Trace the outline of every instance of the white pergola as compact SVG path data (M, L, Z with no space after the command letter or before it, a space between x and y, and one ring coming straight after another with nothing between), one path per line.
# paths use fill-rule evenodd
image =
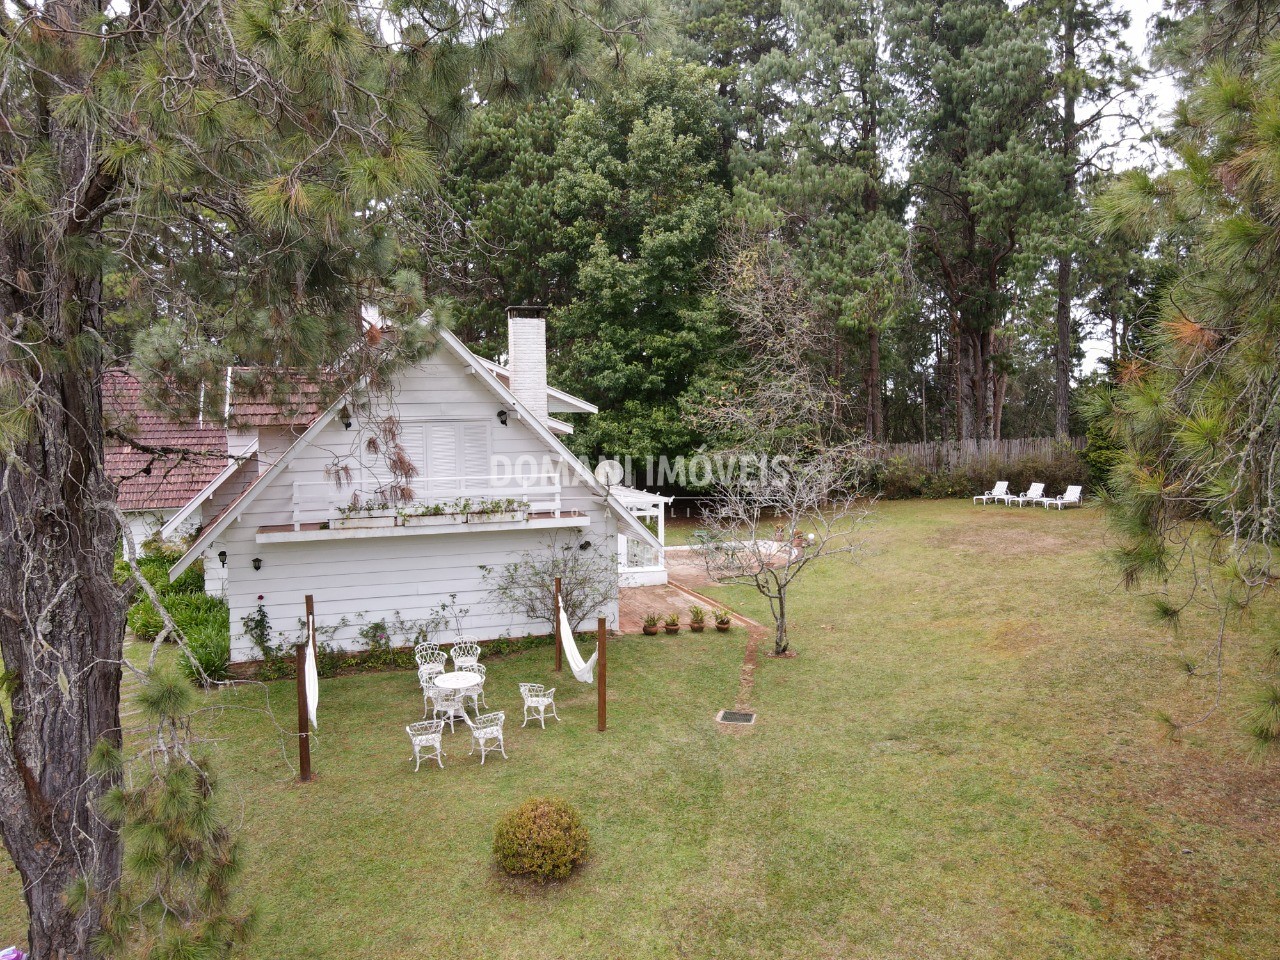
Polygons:
M665 552L619 532L618 542L620 582L622 586L635 586L661 584L667 583ZM656 535L659 542L665 544L665 508L676 498L624 486L615 486L610 491L622 505L636 518L646 522L656 520Z

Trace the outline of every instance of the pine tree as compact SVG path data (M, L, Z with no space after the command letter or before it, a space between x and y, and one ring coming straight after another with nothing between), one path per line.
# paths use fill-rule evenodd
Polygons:
M1050 135L1059 157L1065 213L1058 229L1061 242L1056 254L1054 332L1054 433L1061 440L1069 435L1071 380L1074 365L1073 306L1077 299L1078 265L1086 238L1080 235L1085 186L1097 173L1096 159L1104 123L1123 132L1127 118L1122 98L1135 92L1140 68L1121 37L1129 22L1129 14L1107 0L1038 0L1027 7L1027 14L1039 22L1051 52L1051 85L1049 91L1054 112Z
M1090 414L1123 449L1111 473L1114 522L1123 539L1116 557L1126 581L1168 583L1175 568L1191 573L1191 588L1182 596L1161 598L1158 609L1175 624L1184 607L1211 597L1219 613L1219 626L1206 651L1207 674L1221 674L1229 618L1274 588L1280 489L1275 463L1280 441L1280 230L1280 143L1275 136L1280 104L1280 9L1274 2L1250 5L1247 16L1233 3L1207 3L1169 29L1163 54L1180 73L1186 93L1168 137L1179 165L1156 178L1144 171L1130 171L1096 201L1096 217L1111 237L1142 249L1160 243L1169 277L1155 289L1153 322L1119 365L1116 386L1094 398ZM1271 658L1272 678L1259 687L1256 704L1244 723L1261 748L1280 741L1280 687Z
M946 2L907 2L894 22L892 48L901 67L909 103L915 216L913 226L916 274L945 310L951 327L950 368L954 394L956 436L961 439L997 439L1007 376L1001 363L1002 330L1010 321L1019 295L1030 289L1047 252L1053 227L1063 212L1061 169L1052 150L1047 88L1048 56L1035 26L997 0Z
M51 0L0 9L0 531L0 646L12 710L0 728L0 833L23 881L34 960L87 957L106 916L100 899L70 911L65 894L87 869L91 888L111 889L121 873L120 830L96 811L119 777L90 773L89 756L100 742L118 748L124 598L111 575L119 533L112 486L103 469L102 368L120 359L107 354L106 277L125 289L141 365L150 369L173 407L193 406L200 383L231 360L314 370L353 347L363 300L404 315L421 304L421 281L410 274L388 276L405 207L430 202L439 162L472 104L547 86L559 69L587 73L599 58L584 38L598 34L612 64L642 42L648 14L608 3L619 19L569 0L490 5L394 3L377 9L345 0L293 5L273 0L236 0L216 5Z
M902 223L905 190L888 177L889 158L897 140L898 93L884 55L886 5L876 0L853 4L831 0L796 0L783 4L787 35L792 38L792 50L775 49L762 58L752 80L756 86L776 91L777 119L762 148L735 163L743 172L736 187L740 215L749 223L766 224L779 242L792 247L813 299L863 352L861 391L868 437L884 439L881 385L881 341L884 328L902 306L906 236ZM839 357L833 375L844 379Z
M561 252L542 258L544 267L562 274L573 290L570 302L552 315L550 333L556 345L554 374L602 409L574 433L574 449L584 454L654 456L691 450L699 440L681 413L683 399L703 393L703 380L723 342L725 328L702 282L713 255L727 195L714 88L705 69L658 56L596 101L579 101L571 114L556 155L555 208L563 232Z

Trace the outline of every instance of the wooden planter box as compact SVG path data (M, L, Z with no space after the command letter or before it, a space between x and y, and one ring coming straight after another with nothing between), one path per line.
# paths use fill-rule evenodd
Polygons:
M401 517L401 525L408 527L422 527L457 524L465 522L464 515L455 513L447 513L435 515L413 515Z
M505 511L494 513L477 513L467 514L466 523L512 522L524 521L527 516L527 511Z
M340 517L330 521L330 529L358 529L392 527L396 525L398 517L393 513L388 514L358 515L347 517Z

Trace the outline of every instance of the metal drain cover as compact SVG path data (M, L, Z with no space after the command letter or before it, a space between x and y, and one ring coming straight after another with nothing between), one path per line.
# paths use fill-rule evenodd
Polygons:
M744 724L749 725L755 722L756 713L731 710L722 710L717 713L716 717L717 721L732 724Z

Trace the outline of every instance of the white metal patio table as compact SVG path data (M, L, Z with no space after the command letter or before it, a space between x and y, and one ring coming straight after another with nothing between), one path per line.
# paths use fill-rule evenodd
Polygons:
M450 690L461 691L480 684L482 680L480 675L470 671L463 670L442 673L433 678L433 683L438 687ZM470 728L471 722L464 708L459 712L455 712L453 716L459 716Z

